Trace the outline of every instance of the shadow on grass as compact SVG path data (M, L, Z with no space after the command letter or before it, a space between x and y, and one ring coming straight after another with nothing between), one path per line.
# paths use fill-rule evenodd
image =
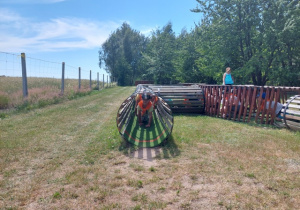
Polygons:
M260 128L275 129L286 129L286 127L284 123L285 122L280 121L276 121L275 119L274 124L267 124L265 120L261 123L260 119L259 118L257 122L256 122L254 117L251 117L250 121L245 120L245 122L241 120L240 121L234 120L236 121L230 120L230 121L234 123L236 123L243 124L248 126Z
M131 144L125 140L123 140L119 147L119 151L123 152L124 155L134 158L144 159L149 161L153 161L154 158L159 159L167 159L174 158L180 155L180 151L178 147L173 138L172 134L170 135L169 135L168 139L164 141L161 145L155 147L147 148L138 147L132 144Z
M172 133L168 138L168 139L163 142L162 150L162 154L159 156L157 156L157 158L161 158L165 159L172 158L179 156L181 152L180 151L177 145L174 140Z
M200 113L173 113L173 117L183 116L190 117L195 117L204 116L208 116Z
M200 116L201 118L216 119L226 122L230 122L245 125L253 127L261 128L274 129L286 129L286 127L283 121L274 121L274 124L266 124L266 120L264 119L262 123L260 117L257 121L256 123L255 118L256 117L251 117L249 123L248 120L248 114L247 117L244 122L242 119L238 120L237 121L237 117L234 121L232 115L230 119L224 119L221 117L210 116L202 114L194 114L190 113L192 114L174 114L174 116L183 116L183 115L191 118L198 117Z

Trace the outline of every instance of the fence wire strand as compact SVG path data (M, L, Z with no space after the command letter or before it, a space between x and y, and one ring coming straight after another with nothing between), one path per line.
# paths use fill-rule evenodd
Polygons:
M20 101L24 99L24 91L24 79L23 74L25 68L26 76L26 87L29 96L41 94L45 94L52 91L52 95L56 95L61 93L102 89L109 86L111 82L107 80L108 76L87 68L81 67L76 67L62 62L56 62L30 57L22 53L18 54L0 51L0 97L5 94L5 97L11 97L9 101L19 101L15 103L21 103ZM63 63L64 63L64 80L62 80L63 70ZM25 67L21 67L25 60ZM79 75L79 70L80 72L80 78ZM22 90L23 92L23 98L22 95ZM1 103L0 108L1 110Z

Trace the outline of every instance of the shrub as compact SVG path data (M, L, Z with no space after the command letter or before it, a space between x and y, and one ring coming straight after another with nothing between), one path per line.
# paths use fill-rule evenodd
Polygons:
M16 106L16 108L18 111L27 110L28 111L32 109L32 107L30 103L26 100L21 104Z
M0 93L1 94L0 97L0 109L4 109L8 108L9 104L9 97L7 95L3 95Z
M4 113L0 113L0 119L3 119L7 117L8 116Z

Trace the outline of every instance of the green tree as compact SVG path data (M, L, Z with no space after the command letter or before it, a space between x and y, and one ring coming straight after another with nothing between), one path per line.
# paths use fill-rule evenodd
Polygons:
M214 28L208 27L207 22L203 21L200 27L197 26L194 33L196 33L198 38L197 47L197 51L199 55L195 62L199 70L203 76L203 83L211 84L222 83L222 78L225 60L224 57L220 56L220 51L221 45L219 45L219 35L215 32Z
M175 34L172 29L172 25L173 24L169 23L162 28L163 29L158 29L154 31L151 37L149 42L147 51L143 55L144 61L148 67L146 76L152 76L156 83L161 84L169 84L175 82L175 71L174 64L175 52L174 54L175 48Z
M136 78L138 78L143 71L143 65L141 64L142 54L147 45L147 39L145 36L134 30L126 23L123 23L121 27L111 34L109 38L103 43L101 48L99 51L99 63L100 69L105 63L105 70L112 75L111 77L117 78L118 84L122 86L129 85L133 85Z
M192 83L206 83L213 84L217 82L214 78L215 71L208 71L212 67L209 62L206 62L209 56L205 51L205 47L203 46L203 42L204 36L199 32L197 27L189 33L184 29L182 30L180 35L176 39L176 57L174 63L176 71L176 79L181 82Z
M196 50L196 46L195 33L188 33L185 29L183 30L182 30L180 35L176 38L176 48L175 53L176 51L176 57L174 62L174 66L176 70L176 80L180 81L181 82L199 82L200 78L200 73L197 66L195 62L198 56L199 56L197 51Z
M300 70L299 72L300 64L300 5L298 1L292 1L280 0L268 4L265 9L263 14L266 18L269 17L273 17L268 23L269 34L274 34L273 39L276 40L269 44L277 46L276 55L273 63L273 67L276 71L270 76L275 85L300 86ZM272 39L268 39L265 41L272 41Z
M204 14L204 18L199 26L200 31L208 32L209 36L203 37L204 45L209 46L208 42L212 42L214 46L211 49L223 64L223 67L230 66L233 68L236 80L240 84L245 84L252 83L255 85L276 84L287 84L285 80L291 76L297 74L295 70L299 64L299 24L299 3L291 0L276 0L272 1L266 0L217 0L213 1L195 0L199 3L197 8L191 11L196 12L200 12ZM284 79L276 79L280 71L285 71ZM298 42L297 46L290 44Z

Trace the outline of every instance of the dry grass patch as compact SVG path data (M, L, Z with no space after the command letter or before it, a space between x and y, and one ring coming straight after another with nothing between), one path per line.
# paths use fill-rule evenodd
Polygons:
M81 80L81 87L79 91L78 86L78 80L74 79L65 79L64 94L61 94L61 79L49 78L41 78L29 77L27 78L28 90L28 96L25 101L23 97L22 82L22 77L0 77L0 109L2 113L8 112L11 108L31 110L38 107L43 107L50 104L54 104L59 102L63 100L72 99L77 97L77 95L83 95L89 93L92 89L96 89L96 81L92 81L92 85L91 90L89 85L89 80Z

